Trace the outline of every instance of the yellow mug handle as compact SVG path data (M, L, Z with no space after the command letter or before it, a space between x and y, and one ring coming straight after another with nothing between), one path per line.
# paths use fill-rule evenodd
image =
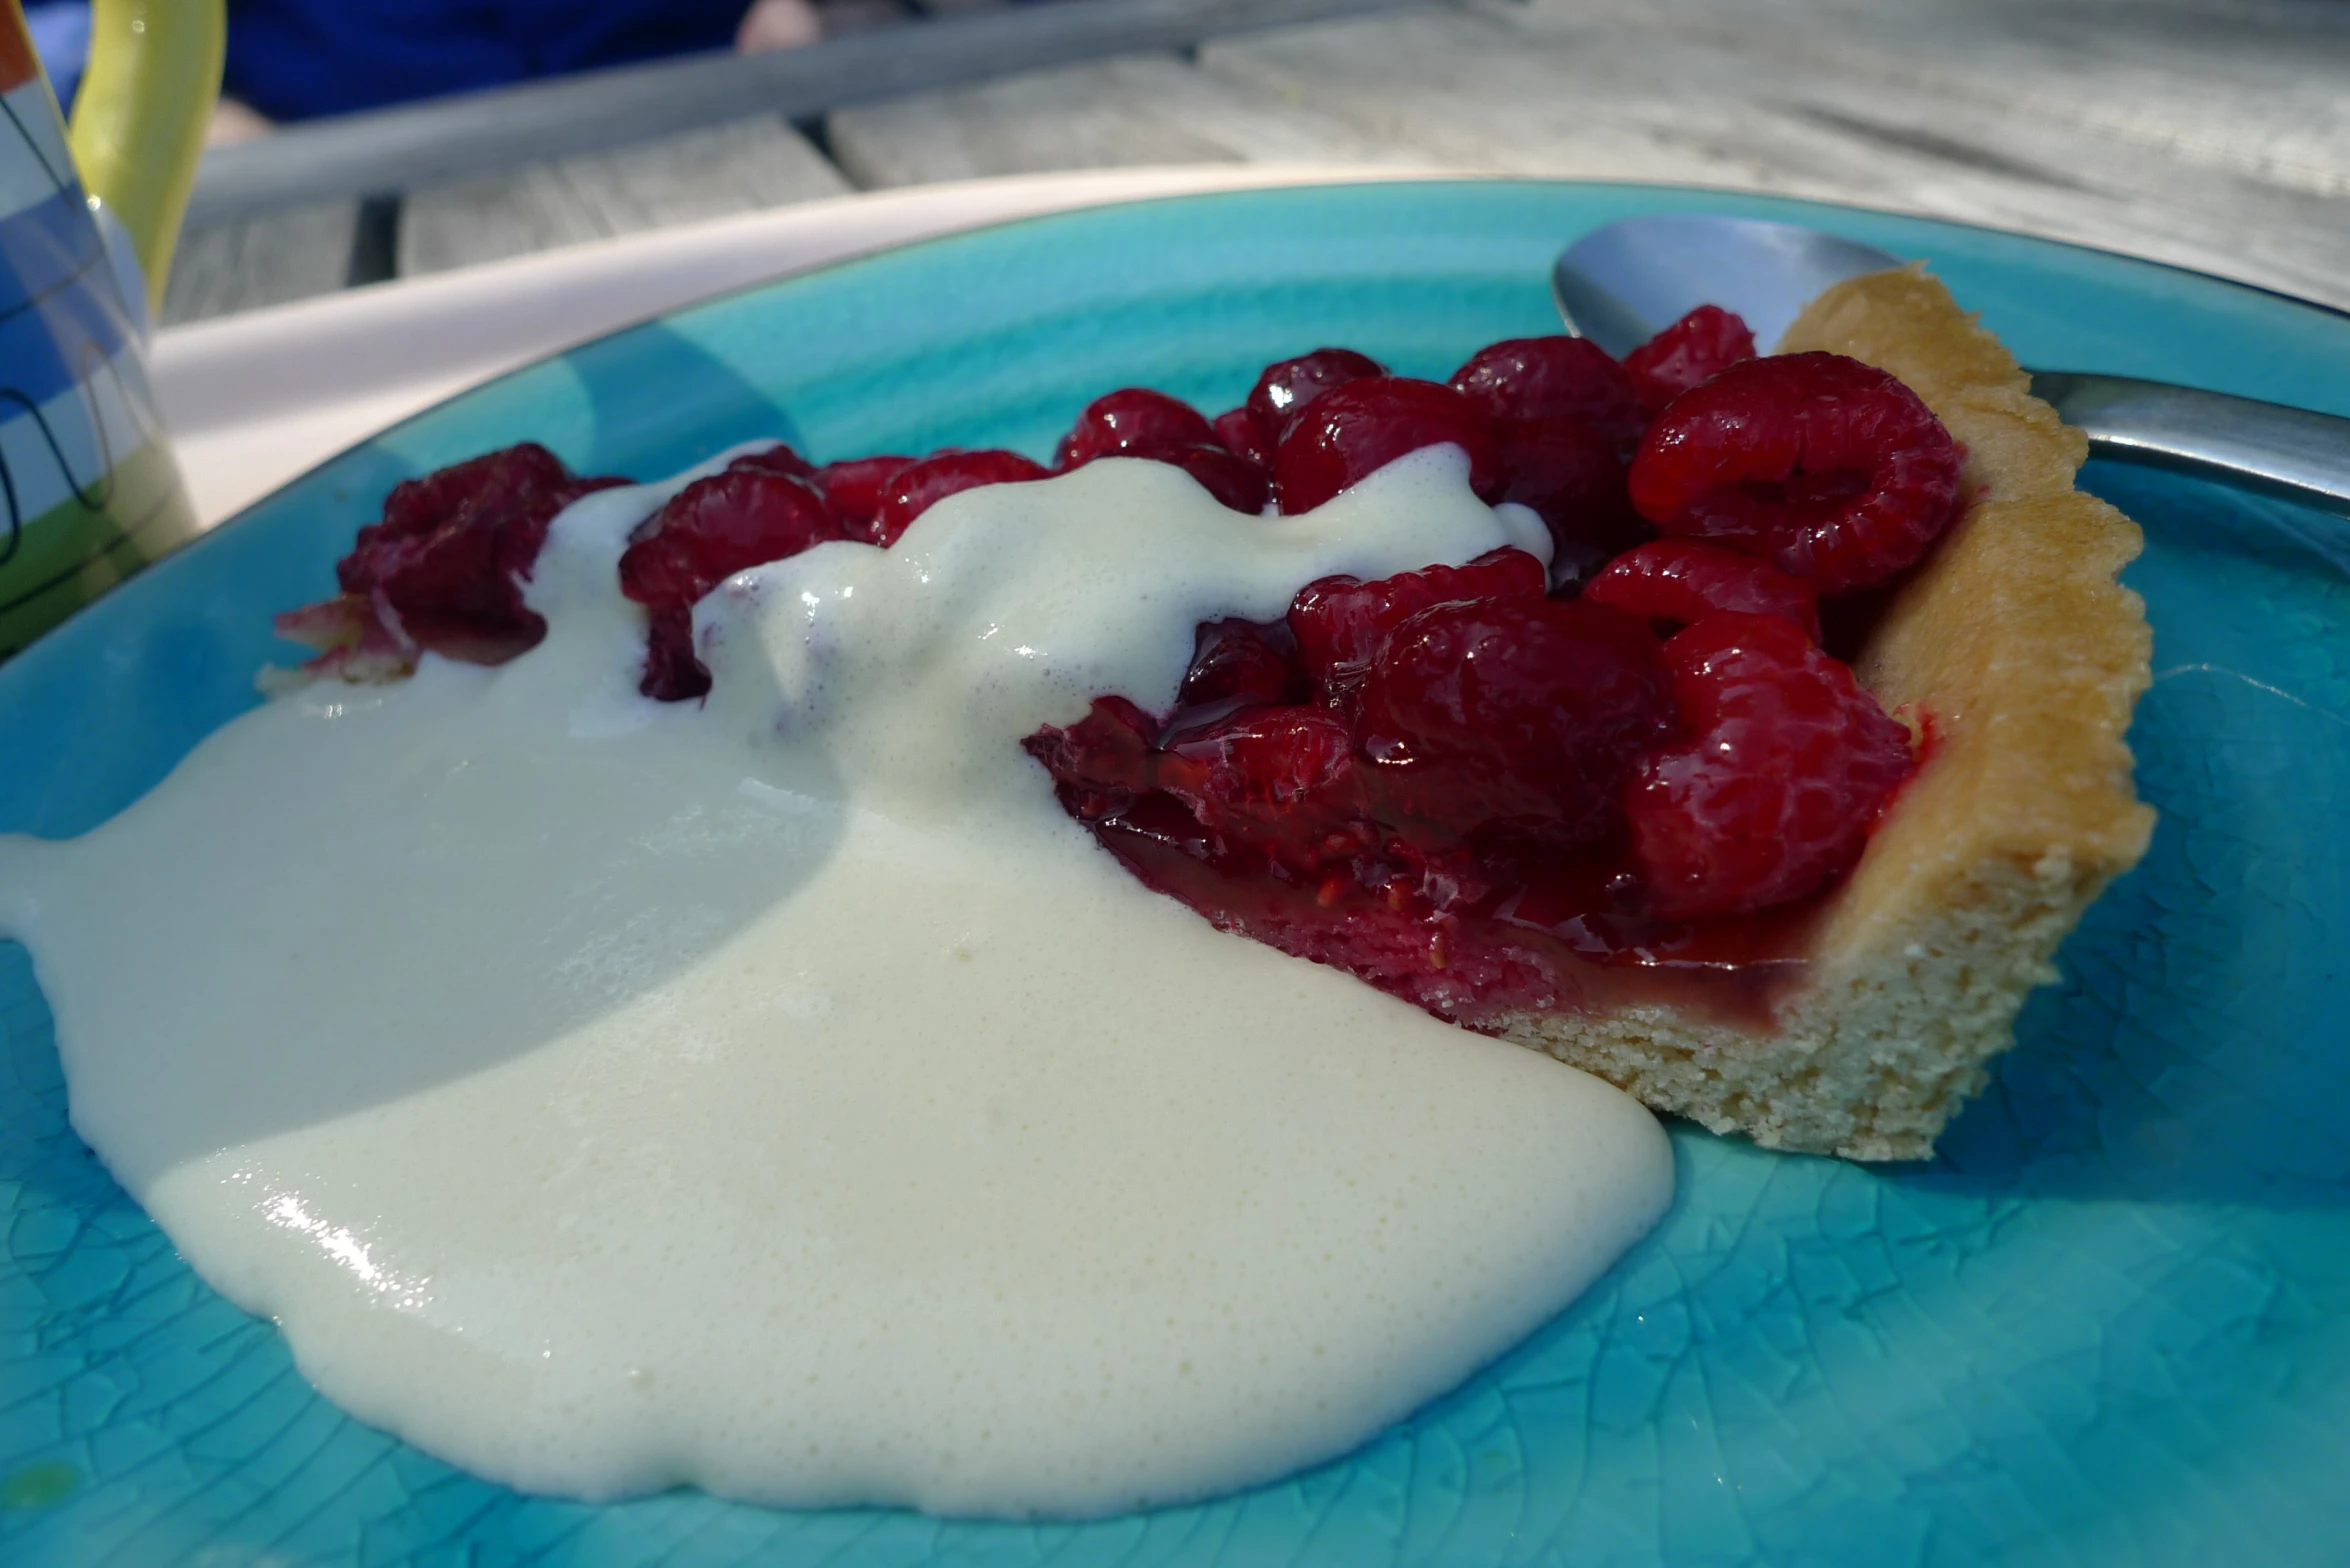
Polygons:
M167 273L218 93L225 47L225 0L95 0L89 59L71 118L69 142L85 188L113 211L129 233L146 281L151 307L160 310Z

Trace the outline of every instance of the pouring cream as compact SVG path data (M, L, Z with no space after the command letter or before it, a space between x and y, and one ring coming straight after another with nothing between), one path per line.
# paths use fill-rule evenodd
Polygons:
M1090 1514L1197 1497L1337 1455L1452 1385L1564 1306L1655 1221L1671 1194L1671 1154L1649 1113L1599 1081L1233 935L1140 886L1061 811L1019 737L1080 716L1096 691L1172 696L1202 618L1277 615L1299 583L1336 571L1369 576L1547 542L1530 515L1477 502L1456 449L1422 450L1310 514L1266 519L1226 511L1172 466L1110 459L1043 483L972 489L932 508L891 551L838 542L728 581L696 613L715 688L706 706L653 704L634 691L643 630L613 571L629 530L687 479L590 495L557 519L528 594L552 628L539 648L495 670L435 659L393 686L311 685L224 726L147 797L82 840L0 840L0 929L25 940L53 1007L76 1127L209 1283L282 1325L304 1374L343 1407L469 1469L526 1489L602 1498L683 1483L771 1504L899 1503L947 1514Z

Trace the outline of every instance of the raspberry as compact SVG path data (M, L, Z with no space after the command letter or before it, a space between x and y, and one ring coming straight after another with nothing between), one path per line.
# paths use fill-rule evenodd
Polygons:
M1275 449L1291 421L1323 393L1354 380L1385 375L1384 367L1361 353L1341 348L1326 348L1266 366L1244 403L1254 425L1260 450L1269 454Z
M1066 472L1102 457L1121 456L1163 462L1184 469L1226 508L1253 514L1262 512L1271 482L1261 465L1223 445L1216 428L1187 404L1146 388L1126 388L1102 396L1087 407L1057 449L1055 469Z
M1454 444L1469 455L1471 486L1482 499L1499 499L1506 475L1491 424L1473 402L1447 385L1407 378L1380 376L1357 379L1324 393L1288 425L1276 448L1274 471L1280 510L1287 515L1312 510L1407 453L1433 445Z
M694 650L691 603L666 600L648 607L647 649L639 684L640 693L661 702L695 701L707 695L713 683L711 674Z
M1270 468L1271 446L1260 437L1255 421L1246 405L1226 411L1214 419L1212 425L1217 441L1228 451L1262 468Z
M1037 481L1051 476L1048 469L1007 449L944 452L908 465L891 478L873 527L873 542L892 547L912 522L934 504L964 490L992 484Z
M769 470L732 467L688 484L635 530L619 562L620 585L626 597L643 604L677 603L690 606L726 577L748 568L794 555L816 544L846 537L814 484Z
M1351 734L1345 720L1323 709L1300 706L1247 707L1223 718L1166 736L1158 767L1158 786L1191 808L1196 821L1233 845L1246 846L1302 871L1325 860L1333 837L1349 850L1358 842L1348 830L1362 812Z
M1664 644L1686 740L1649 758L1625 795L1637 864L1651 913L1674 920L1752 911L1805 896L1847 871L1857 858L1880 809L1911 769L1908 732L1856 684L1849 669L1814 646L1780 616L1723 612L1699 621Z
M1632 509L1627 493L1624 467L1613 445L1591 426L1569 415L1500 419L1493 424L1509 479L1500 499L1526 505L1541 516L1553 540L1552 579L1561 584L1584 581L1614 556L1648 536L1649 529Z
M617 566L623 594L651 611L648 653L640 691L661 701L681 701L707 694L711 678L691 649L691 606L730 575L846 536L814 483L763 467L734 466L688 484L635 531Z
M1052 775L1065 807L1089 822L1130 801L1137 793L1152 788L1156 765L1152 752L1158 729L1148 714L1126 698L1111 696L1093 699L1087 717L1065 729L1046 725L1021 743Z
M1218 445L1195 443L1134 450L1123 455L1165 463L1184 469L1225 508L1254 516L1261 513L1270 494L1270 476L1260 467Z
M1215 444L1217 438L1211 424L1189 405L1150 389L1135 387L1114 391L1095 400L1082 411L1070 432L1062 438L1056 453L1055 468L1064 471L1110 454L1142 455L1148 449L1197 444Z
M1881 370L1835 354L1807 353L1746 361L1675 400L1651 428L1631 468L1631 496L1639 511L1668 534L1706 538L1767 560L1832 592L1881 584L1921 557L1950 520L1958 485L1959 452L1943 425L1907 387Z
M1670 680L1657 642L1640 620L1602 605L1538 598L1440 604L1409 617L1390 634L1365 676L1355 730L1375 811L1417 844L1438 849L1490 828L1555 849L1583 848L1603 841L1620 828L1620 795L1640 755L1666 738L1672 723Z
M1499 341L1478 351L1454 373L1449 382L1494 420L1571 417L1589 426L1610 442L1629 451L1648 423L1625 369L1590 340L1560 335Z
M1285 622L1267 625L1227 618L1200 623L1195 634L1195 653L1178 691L1178 702L1188 707L1237 700L1259 703L1300 702L1312 694L1310 684L1295 661L1296 643Z
M382 521L360 528L352 551L337 564L338 584L351 604L343 613L327 614L323 605L292 613L281 622L288 632L326 650L314 667L342 673L348 654L366 646L371 678L406 673L420 649L480 664L501 664L534 646L545 636L546 621L524 603L522 592L554 516L582 494L628 482L617 478L578 479L544 446L524 442L397 484L385 499Z
M1294 597L1286 619L1302 666L1329 705L1346 706L1360 685L1363 674L1389 634L1407 618L1424 609L1447 602L1542 598L1548 586L1541 562L1522 551L1506 549L1486 553L1462 567L1435 566L1368 582L1339 575L1311 582Z
M381 521L359 529L354 550L337 565L338 580L346 591L363 592L379 584L407 558L397 546L403 542L441 538L457 528L502 538L540 510L543 499L561 490L571 478L566 466L539 443L527 442L472 458L396 484L385 497Z
M779 442L770 448L736 457L727 465L730 470L759 470L796 478L813 478L818 472L816 468L786 444Z
M1708 303L1695 308L1626 356L1623 366L1641 405L1652 414L1662 409L1676 397L1733 365L1756 357L1754 335L1739 316Z
M849 537L884 546L888 543L877 535L878 518L891 480L918 459L899 455L878 455L827 464L811 476Z
M1755 558L1695 540L1673 539L1646 543L1619 556L1584 586L1581 597L1645 617L1688 625L1718 611L1777 615L1800 627L1815 644L1821 638L1817 585L1784 573Z

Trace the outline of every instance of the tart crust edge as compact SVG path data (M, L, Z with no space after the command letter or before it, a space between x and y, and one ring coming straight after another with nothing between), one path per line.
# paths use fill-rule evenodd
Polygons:
M1790 326L1779 351L1830 350L1894 373L1926 402L1964 447L1960 515L1925 565L1899 589L1853 665L1862 683L1921 734L1921 765L1881 820L1855 870L1821 913L1808 976L1777 1008L1778 1029L1759 1033L1650 1003L1601 1012L1525 1012L1497 1019L1499 1034L1616 1083L1649 1105L1770 1147L1872 1161L1924 1159L1954 1111L1986 1082L1988 1060L2012 1044L2014 1018L2031 989L2057 977L2052 955L2091 901L2145 852L2155 813L2135 797L2124 731L2150 676L2151 635L2140 598L2115 579L2143 542L2134 522L2073 485L2087 441L2035 397L2012 355L1919 266L1852 279L1825 292Z

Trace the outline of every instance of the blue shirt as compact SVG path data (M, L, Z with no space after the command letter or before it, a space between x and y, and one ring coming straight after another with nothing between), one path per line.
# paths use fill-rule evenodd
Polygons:
M224 91L276 120L300 120L680 53L729 48L749 0L230 0Z

